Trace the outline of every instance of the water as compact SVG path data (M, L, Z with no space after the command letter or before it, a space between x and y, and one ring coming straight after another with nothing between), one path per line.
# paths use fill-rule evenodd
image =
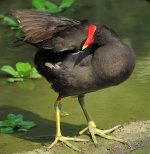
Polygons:
M150 73L150 46L149 42L150 30L150 19L149 21L150 11L149 9L150 5L147 1L142 0L125 0L127 1L119 0L100 0L94 1L88 0L80 1L78 0L74 6L70 11L63 13L67 16L78 19L83 19L88 18L95 22L101 22L111 26L117 31L122 38L134 48L136 52L137 62L135 70L129 80L118 86L106 89L93 93L88 94L86 97L87 107L93 116L93 118L100 128L108 128L118 124L122 124L129 121L144 120L150 119ZM38 126L25 133L20 133L9 135L0 134L0 153L5 154L9 154L15 152L30 150L41 146L41 143L49 143L49 138L46 137L36 138L42 136L54 136L55 132L55 116L53 107L53 103L57 95L50 87L46 80L44 78L37 80L28 80L22 83L12 84L5 82L6 78L2 72L0 72L0 120L5 119L8 113L19 113L23 114L26 120L30 120L35 122ZM29 62L33 63L33 59L36 49L28 45L17 48L13 48L9 45L13 37L12 32L7 28L1 26L0 31L0 67L6 64L13 65L18 61ZM69 113L69 116L61 118L63 134L74 136L82 128L87 124L81 109L77 102L77 98L70 97L63 100L63 110ZM4 14L8 10L19 8L30 8L30 1L28 1L24 4L20 0L6 1L0 1L0 12Z

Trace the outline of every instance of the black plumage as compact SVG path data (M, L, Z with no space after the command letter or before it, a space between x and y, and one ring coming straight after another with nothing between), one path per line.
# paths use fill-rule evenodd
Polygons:
M35 57L35 63L40 73L47 78L48 81L52 83L52 86L56 92L58 92L62 97L69 96L80 95L101 89L111 86L116 85L124 81L129 77L133 70L135 61L134 60L134 54L132 49L130 48L119 39L117 35L111 34L113 33L103 26L99 26L101 32L100 36L95 37L100 37L100 41L96 38L94 44L84 51L80 51L76 53L68 51L62 52L64 53L44 52L42 50L37 53ZM47 65L46 67L45 63L50 63L58 65L58 67L51 68ZM42 63L41 65L41 61L43 61Z
M88 129L91 134L93 140L96 145L97 143L95 136L95 134L103 137L108 139L112 139L120 142L125 143L123 140L112 137L106 135L105 131L97 129L95 123L89 115L84 106L84 102L83 97L86 93L93 92L101 89L120 84L124 81L130 76L133 71L135 64L135 56L132 48L125 44L114 31L110 28L104 25L100 24L94 24L94 27L96 27L96 31L94 33L93 38L89 38L93 41L84 51L81 51L83 45L84 45L87 35L91 23L86 20L84 21L75 21L71 19L65 17L55 16L45 13L35 11L27 10L19 10L12 13L18 20L20 24L21 28L25 35L24 41L38 47L39 51L36 53L34 61L38 71L49 81L55 91L59 94L59 98L57 99L56 112L56 128L57 128L55 141L51 144L50 148L60 140L65 143L69 146L67 139L62 136L60 130L59 110L60 110L59 104L60 98L70 96L78 96L78 99L86 117L88 123L88 127L79 133L81 134ZM119 127L115 127L109 131L109 133L118 128ZM70 146L71 148L80 151L74 147Z

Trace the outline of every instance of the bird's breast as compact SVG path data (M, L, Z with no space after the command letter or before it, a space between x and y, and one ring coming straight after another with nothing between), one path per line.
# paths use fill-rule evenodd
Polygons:
M108 84L116 84L120 83L128 78L132 72L134 68L135 62L135 58L133 52L125 48L125 49L120 48L114 49L112 47L112 51L111 49L100 52L96 55L94 55L93 64L94 70L97 76L97 78L99 78L100 83L104 81L107 81Z

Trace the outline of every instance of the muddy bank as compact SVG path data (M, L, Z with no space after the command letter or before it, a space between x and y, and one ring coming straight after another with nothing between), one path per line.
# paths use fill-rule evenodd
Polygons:
M150 147L150 121L140 121L136 122L131 122L127 124L125 124L120 128L112 133L111 134L111 135L126 140L129 144L130 142L131 147L128 146L117 142L115 141L109 141L105 139L98 137L97 138L99 145L98 147L95 147L92 142L84 143L75 143L73 142L72 144L79 148L81 150L86 154L121 154L128 153L137 149L144 147ZM19 153L14 153L17 154L76 154L79 152L74 151L63 144L61 143L59 143L59 144L49 151L46 151L46 147L44 147L40 149L36 149L32 151L25 152ZM83 137L81 138L89 139L89 136L85 135L80 137Z

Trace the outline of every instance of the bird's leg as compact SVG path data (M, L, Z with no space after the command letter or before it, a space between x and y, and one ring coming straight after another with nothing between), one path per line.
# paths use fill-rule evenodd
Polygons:
M60 103L61 98L59 95L55 103L54 108L55 106L56 116L56 134L55 139L52 143L47 149L49 149L53 147L54 145L58 143L58 141L60 141L67 145L69 147L73 149L74 150L81 152L81 150L80 150L68 142L69 141L78 141L83 142L81 141L85 142L89 140L84 139L80 139L76 138L66 137L62 136L60 126L60 115L61 105L61 101Z
M90 134L95 145L97 145L98 144L95 135L97 135L110 140L114 140L122 143L127 143L127 142L121 139L118 139L118 138L107 135L108 134L121 127L121 125L116 126L111 129L106 130L102 130L97 128L95 123L92 119L90 115L86 109L85 107L84 96L83 94L82 96L78 96L78 100L81 107L83 111L87 121L88 125L88 126L79 132L80 135L87 131L89 131Z

